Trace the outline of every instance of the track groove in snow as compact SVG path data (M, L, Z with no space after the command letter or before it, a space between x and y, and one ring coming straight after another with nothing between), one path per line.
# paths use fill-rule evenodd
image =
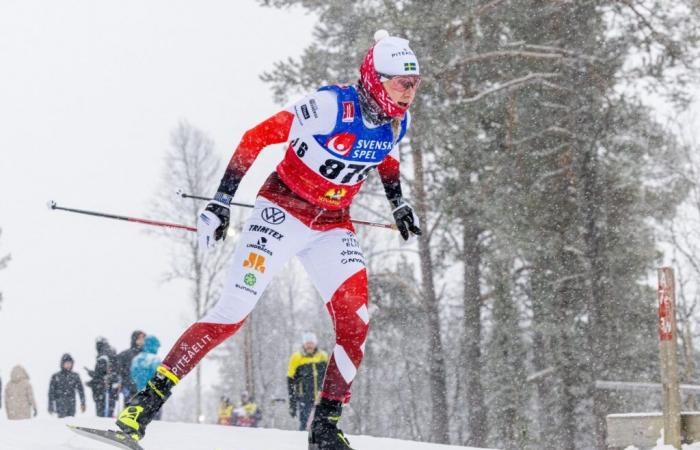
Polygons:
M253 429L207 425L185 424L166 422L155 422L149 426L147 437L142 444L145 450L307 450L307 434L302 432L270 429ZM0 420L0 450L114 450L115 448L78 435L66 427L67 423L94 428L113 428L113 419L84 418L79 417L68 419L55 419L45 418L22 421L12 421ZM472 447L452 446L391 439L349 435L353 447L360 450L478 450Z

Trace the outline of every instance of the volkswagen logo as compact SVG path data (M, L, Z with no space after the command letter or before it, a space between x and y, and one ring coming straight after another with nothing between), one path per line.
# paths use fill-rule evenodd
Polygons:
M265 222L275 225L281 224L285 221L286 217L285 213L281 210L277 208L273 207L268 207L262 210L261 217Z

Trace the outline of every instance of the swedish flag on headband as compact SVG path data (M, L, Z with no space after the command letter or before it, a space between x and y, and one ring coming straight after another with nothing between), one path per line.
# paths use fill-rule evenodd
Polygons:
M404 63L404 71L415 71L417 70L417 66L416 63L412 62L406 62L408 63Z

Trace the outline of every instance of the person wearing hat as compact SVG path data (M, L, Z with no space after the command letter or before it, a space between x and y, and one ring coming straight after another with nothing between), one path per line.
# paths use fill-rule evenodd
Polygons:
M299 430L306 430L310 414L314 406L319 400L322 383L328 362L328 353L318 349L316 334L306 331L302 336L302 348L291 355L289 362L287 377L290 416L296 417L298 412L299 424Z
M233 425L233 415L234 405L227 396L221 396L220 403L217 416L218 416L217 424L221 425L229 426Z
M188 328L173 346L147 387L131 398L117 420L117 426L136 441L144 436L146 427L170 395L173 387L212 349L239 330L272 279L294 255L300 259L324 301L333 321L336 337L309 434L309 448L321 450L351 449L349 442L338 426L343 404L349 400L351 386L360 366L369 323L367 274L364 256L350 218L351 202L373 170L378 171L398 229L404 239L421 234L418 219L402 194L398 146L410 126L409 110L421 81L418 61L408 41L380 30L364 57L357 84L325 86L265 120L244 134L227 167L214 197L198 216L197 229L200 248L211 248L224 238L230 221L230 205L242 179L265 146L287 142L286 154L259 191L255 206L238 239L219 300L204 316Z
M98 337L95 342L95 346L97 353L94 370L85 368L91 378L86 385L92 389L93 399L95 403L96 416L101 417L112 417L119 392L120 379L117 368L117 353L105 337Z
M81 412L85 413L86 407L85 396L83 386L79 374L73 371L74 361L70 354L67 353L62 356L60 364L60 371L51 376L49 388L49 403L48 410L50 414L56 413L57 417L61 418L69 416L75 416L76 410L76 392L80 399Z

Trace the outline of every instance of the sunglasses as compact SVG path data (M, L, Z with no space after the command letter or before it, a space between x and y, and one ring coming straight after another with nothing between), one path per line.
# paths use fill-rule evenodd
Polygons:
M404 92L408 90L413 90L417 89L421 82L421 77L418 75L404 75L390 76L379 73L381 82L388 81L391 88L399 92Z

